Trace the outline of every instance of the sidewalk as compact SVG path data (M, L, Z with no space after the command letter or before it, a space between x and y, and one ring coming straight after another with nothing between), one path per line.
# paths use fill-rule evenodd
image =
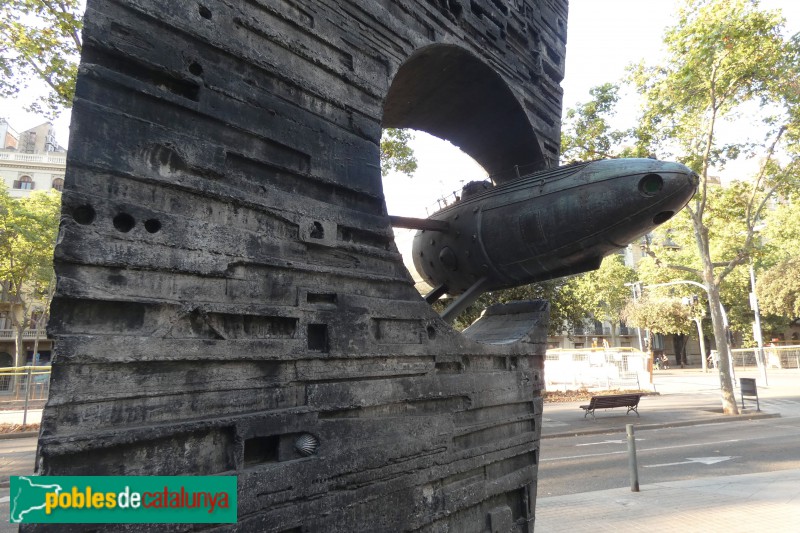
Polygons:
M635 531L687 533L698 532L750 533L756 531L768 531L772 533L795 532L800 530L800 469L659 483L644 484L636 494L628 487L537 499L535 531L547 533L611 532L620 533ZM757 413L755 404L747 401L744 413L736 417L722 415L717 374L704 374L698 369L678 369L655 374L655 386L661 395L642 397L639 407L640 416L626 415L624 408L596 412L596 421L584 416L578 402L544 405L542 438L547 439L584 434L624 432L626 424L633 424L637 433L652 428L714 423L738 423L755 418L785 416L800 416L800 371L770 371L767 386L756 372L739 372L736 377L756 377L762 411ZM773 399L781 405L780 411L769 406ZM736 397L741 409L740 392L736 389Z
M651 533L683 533L702 532L749 533L766 530L771 533L796 532L800 526L800 469L773 472L648 484L641 487L640 493L632 493L629 487L554 497L537 499L535 529L536 533L625 532L644 531Z
M594 420L591 415L584 417L584 411L579 407L589 401L554 403L544 403L541 438L551 438L581 434L594 434L624 432L626 424L634 424L635 430L709 423L727 423L750 419L780 416L778 412L766 408L772 398L794 398L798 400L796 415L800 416L800 370L773 371L768 376L768 386L763 384L759 375L755 371L737 372L737 385L740 377L756 378L758 393L762 410L757 412L755 401L745 400L746 409L737 417L722 415L718 376L711 372L705 374L699 369L662 370L654 375L654 386L641 385L644 390L655 387L657 394L642 397L638 409L640 417L633 413L627 415L624 408L596 411ZM741 399L737 387L734 394L741 411Z

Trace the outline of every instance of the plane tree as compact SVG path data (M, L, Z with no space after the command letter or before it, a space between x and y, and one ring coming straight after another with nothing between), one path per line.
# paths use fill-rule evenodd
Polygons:
M685 305L681 297L673 296L647 291L635 299L630 299L621 312L621 316L627 325L648 331L648 347L653 345L652 334L672 335L681 336L686 339L694 327L692 322L694 309L690 306Z
M762 240L770 252L760 261L762 268L758 275L757 286L757 293L761 310L768 318L777 319L784 328L789 322L800 318L800 252L797 247L800 242L800 210L796 209L800 194L793 194L782 198L768 213L761 234Z
M625 285L636 281L636 272L631 268L625 265L623 257L618 254L614 254L604 259L599 269L582 274L574 278L574 290L585 318L591 318L603 322L608 322L611 326L611 344L616 346L616 339L621 321L621 313L630 298L630 288Z
M760 308L764 313L788 317L795 319L800 317L800 256L791 256L779 262L772 268L763 273L758 279L757 290Z
M730 355L721 305L721 289L725 280L739 266L747 263L756 245L756 230L770 198L796 181L798 162L796 143L800 122L800 95L795 81L800 77L800 41L784 36L784 21L779 12L761 10L756 1L734 0L684 1L675 25L667 29L664 39L667 54L662 63L651 67L641 64L632 71L632 78L644 100L638 141L664 159L676 159L690 166L700 177L698 192L686 209L691 221L700 264L696 266L673 264L673 268L699 276L706 288L717 350L720 356L720 387L723 413L738 414L731 374L728 369ZM737 253L722 258L714 253L710 221L714 219L709 202L710 177L714 171L743 155L762 161L760 168L748 183L744 234L739 236ZM736 138L727 123L748 112L762 117L760 138L748 134L759 128L751 128ZM786 154L786 159L778 158L777 154Z
M618 129L612 124L616 115L616 107L620 100L620 85L606 83L590 89L590 101L576 104L574 108L567 109L563 116L561 142L561 160L562 164L603 159L613 159L623 157L648 157L642 145L634 142L637 133L635 128Z
M54 291L53 254L60 218L60 193L54 190L33 192L27 197L17 200L12 199L3 185L0 189L0 275L7 297L9 315L15 335L15 347L14 366L24 365L26 355L23 344L24 333L31 325L36 313L40 319L33 325L41 327Z
M412 177L414 173L417 169L418 163L410 144L414 137L412 130L391 128L387 128L383 130L380 146L380 157L382 176L386 177L390 172L394 171Z
M0 95L7 97L26 96L39 92L27 90L32 86L44 84L47 90L43 96L27 103L27 109L50 118L58 115L63 109L71 107L75 89L75 82L82 43L81 32L83 21L84 2L80 0L4 0L0 5Z

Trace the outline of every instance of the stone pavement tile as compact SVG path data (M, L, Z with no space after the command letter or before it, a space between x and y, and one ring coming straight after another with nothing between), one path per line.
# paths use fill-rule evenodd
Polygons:
M637 531L674 533L702 532L747 533L765 531L772 533L795 532L800 531L800 470L783 471L651 484L641 487L641 493L632 493L629 487L555 497L538 499L536 511L536 531L544 533L614 531L620 532Z
M18 439L0 439L0 487L8 486L10 476L32 474L34 466L37 441L37 437L30 437Z

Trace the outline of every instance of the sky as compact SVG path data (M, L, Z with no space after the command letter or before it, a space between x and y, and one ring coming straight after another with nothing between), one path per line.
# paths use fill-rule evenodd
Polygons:
M567 109L589 99L589 89L606 82L616 82L624 76L626 66L644 59L654 61L662 55L662 38L665 28L674 20L678 0L569 0L568 36L565 69L563 108ZM464 182L486 178L486 172L470 158L448 143L418 132L412 145L419 163L419 169L413 178L399 175L391 175L384 179L384 192L389 213L394 215L425 217L437 206L437 200L459 190ZM8 118L15 129L21 131L42 123L45 119L23 112L21 102L0 99L0 116ZM800 0L761 0L761 7L769 9L781 8L787 20L788 34L800 33ZM68 137L69 112L54 121L60 143L67 147ZM629 112L635 112L635 105L628 105ZM398 241L402 240L400 232L396 232Z

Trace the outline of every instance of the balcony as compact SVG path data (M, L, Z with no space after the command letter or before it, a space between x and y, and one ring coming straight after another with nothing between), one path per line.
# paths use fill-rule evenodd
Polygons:
M46 330L42 329L34 330L28 329L23 332L23 340L34 340L38 338L40 340L46 340L47 338ZM15 339L15 331L12 329L0 329L0 341L6 341Z
M22 163L42 163L58 165L66 165L66 154L61 153L57 154L35 154L11 152L0 152L0 161L6 161Z

